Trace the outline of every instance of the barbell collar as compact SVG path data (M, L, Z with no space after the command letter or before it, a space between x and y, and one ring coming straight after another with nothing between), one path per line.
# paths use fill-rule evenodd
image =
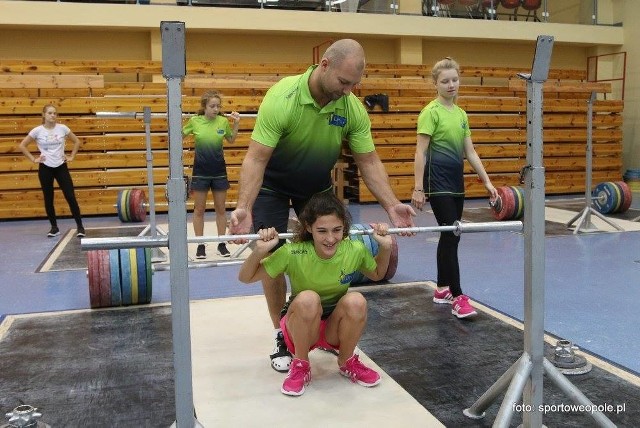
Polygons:
M387 231L391 234L403 234L452 232L457 235L464 233L513 231L518 232L523 230L523 223L519 221L495 222L467 223L456 221L454 225L446 226L391 228ZM81 250L87 250L137 248L146 248L168 247L168 236L157 237L140 236L134 237L90 238L81 238ZM188 243L226 242L233 241L253 241L261 239L258 234L245 234L243 235L196 236L186 238ZM375 232L372 228L365 230L350 230L349 235L371 235ZM279 233L279 239L290 239L294 237L294 233Z

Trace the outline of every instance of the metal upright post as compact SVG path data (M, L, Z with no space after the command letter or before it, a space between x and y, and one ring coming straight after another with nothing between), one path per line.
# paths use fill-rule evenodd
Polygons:
M170 275L171 291L172 333L174 357L176 417L175 427L180 428L202 427L195 418L193 400L189 297L189 284L187 250L187 222L185 205L186 199L186 190L183 175L183 161L181 123L182 117L181 98L181 84L186 74L185 31L185 24L181 22L162 21L161 26L162 52L162 73L167 82L167 109L169 144L169 175L167 186L169 209Z
M158 227L156 222L155 199L155 195L153 171L153 154L151 146L151 137L150 133L151 119L151 111L150 107L146 106L143 109L143 117L145 125L146 162L147 168L148 191L149 197L149 206L150 224L149 229L153 238L157 237ZM163 262L167 260L166 255L158 248L151 248L151 262Z
M523 402L522 409L523 427L542 428L543 392L543 377L546 373L552 381L575 402L591 409L596 407L560 373L544 356L544 307L545 265L545 182L543 161L542 128L543 84L547 80L552 49L554 40L553 36L538 36L531 74L519 74L518 76L527 80L527 160L525 186L524 245L525 249L524 284L524 351L520 358L470 407L462 411L466 416L475 419L484 417L486 408L506 389L504 398L493 426L508 428L521 396ZM601 412L588 412L601 426L610 427L616 426Z
M623 231L625 230L593 208L592 191L592 150L593 106L597 93L593 91L588 101L587 117L586 164L585 199L585 208L575 216L566 224L569 228L577 219L578 221L572 234L576 234L582 230L585 232L594 232L598 230L596 226L591 223L591 214L594 214L602 220L618 230Z

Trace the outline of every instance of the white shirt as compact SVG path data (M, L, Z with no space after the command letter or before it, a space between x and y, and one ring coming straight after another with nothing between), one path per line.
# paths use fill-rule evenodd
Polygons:
M47 166L54 168L60 166L65 162L64 153L66 136L70 133L70 128L62 124L56 124L53 129L48 129L41 125L31 130L28 135L36 141L39 150L45 159L43 163Z

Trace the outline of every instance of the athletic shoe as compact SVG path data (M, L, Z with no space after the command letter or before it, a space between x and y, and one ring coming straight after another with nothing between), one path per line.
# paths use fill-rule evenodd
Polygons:
M219 243L217 249L218 254L223 257L230 257L230 253L227 248L225 243Z
M59 235L60 235L60 233L59 228L54 226L54 227L51 228L47 235L47 237L55 237Z
M471 305L468 300L470 299L465 295L461 295L456 297L453 301L452 306L452 314L459 318L464 318L478 314Z
M199 244L197 247L196 258L199 259L205 259L206 257L205 245L203 244Z
M339 369L341 374L351 379L351 381L360 385L367 387L371 387L377 385L381 379L380 375L375 371L365 366L359 359L359 355L354 354L347 360L343 366Z
M81 226L77 228L77 237L85 237L86 235L84 227Z
M442 291L438 291L437 287L434 291L434 295L433 299L434 303L445 304L452 304L453 299L454 299L449 289L449 287L447 287Z
M273 369L279 372L285 372L289 371L292 359L292 355L287 348L284 338L283 334L280 330L277 335L275 342L275 346L273 351L270 355L271 365Z
M294 396L299 396L303 394L306 386L311 380L311 373L310 362L296 358L291 362L291 366L281 388L281 392L284 394Z

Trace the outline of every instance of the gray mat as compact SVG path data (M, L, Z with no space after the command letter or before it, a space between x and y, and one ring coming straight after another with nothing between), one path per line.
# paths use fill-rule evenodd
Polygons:
M582 211L586 205L583 199L571 200L567 200L547 201L545 204L546 206L559 209L576 212L576 213ZM625 220L632 220L640 216L640 210L631 208L622 213L616 213L606 214L606 218Z
M45 258L36 271L37 272L76 270L87 270L87 259L86 252L81 249L80 238L75 237L76 229L70 229L64 235L56 246ZM86 228L86 238L124 237L131 236L137 236L143 231L146 226L142 225L140 226L131 226L96 228Z

